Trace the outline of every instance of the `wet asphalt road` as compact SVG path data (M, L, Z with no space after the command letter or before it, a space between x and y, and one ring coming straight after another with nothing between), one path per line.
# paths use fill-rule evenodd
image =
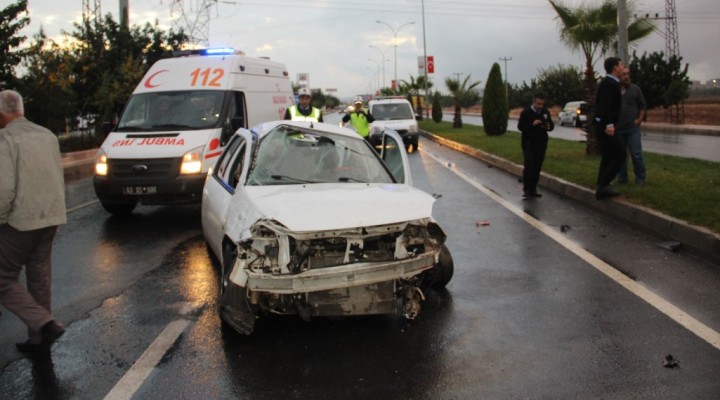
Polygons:
M656 240L547 192L541 200L521 201L518 180L502 172L424 140L420 151L410 155L415 185L439 197L433 213L448 235L448 245L455 261L455 276L446 291L429 293L417 321L405 321L399 315L306 321L291 317L262 319L251 337L222 330L217 315L217 272L205 249L199 222L199 207L140 207L130 219L110 218L95 201L89 179L68 184L69 222L58 234L54 252L54 302L56 315L69 328L47 357L25 358L14 350L13 342L24 340L22 324L5 310L0 320L0 391L6 399L99 399L107 395L169 323L182 319L191 321L183 333L139 387L133 398L338 399L522 399L593 398L622 399L720 399L720 350L593 268L589 263L508 210L501 202L457 176L458 170L501 199L556 232L565 224L564 238L586 250L706 325L713 332L720 332L720 267L657 247ZM662 367L668 353L678 360L678 368Z

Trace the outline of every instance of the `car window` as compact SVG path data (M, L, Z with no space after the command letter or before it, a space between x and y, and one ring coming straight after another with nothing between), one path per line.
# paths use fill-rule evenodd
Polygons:
M241 153L238 149L239 149L244 141L242 137L238 136L234 136L228 145L218 161L214 172L213 173L214 177L220 181L225 186L229 188L233 188L236 186L231 184L230 180L231 172L230 174L231 169L229 167L234 159L236 154Z
M172 92L144 93L134 95L130 98L118 124L117 131L159 131L173 129L194 130L207 129L219 126L225 95L223 91L174 91Z
M281 125L276 127L260 140L247 180L247 185L269 185L361 182L366 183L392 183L393 180L374 150L363 139L313 130L299 130L298 128Z
M401 120L414 119L414 114L408 103L388 103L386 104L374 104L371 111L372 116L377 120Z

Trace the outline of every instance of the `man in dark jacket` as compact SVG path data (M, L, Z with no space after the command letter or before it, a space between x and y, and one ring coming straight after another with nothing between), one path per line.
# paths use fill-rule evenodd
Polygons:
M518 129L522 134L521 141L524 158L523 183L523 198L543 196L537 190L537 186L548 143L548 131L554 130L554 124L545 105L545 97L541 94L535 94L532 105L523 110L518 121Z
M625 68L621 59L616 57L609 57L604 62L604 67L607 75L600 83L597 90L593 126L601 151L602 156L597 178L596 197L599 200L620 195L610 185L620 170L625 160L625 149L621 136L614 133L620 116L622 98L620 80Z

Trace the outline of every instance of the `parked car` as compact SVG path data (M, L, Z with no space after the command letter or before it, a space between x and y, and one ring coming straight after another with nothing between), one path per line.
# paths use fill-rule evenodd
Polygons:
M369 111L374 119L370 135L369 140L372 145L379 146L382 136L382 132L386 129L392 129L400 135L407 150L417 150L419 134L418 129L417 118L409 101L401 96L391 96L387 97L379 97L369 101L368 105Z
M230 140L214 169L208 174L204 188L201 209L202 229L209 248L220 267L220 313L223 321L241 333L250 334L254 329L256 318L265 314L297 315L306 320L316 316L337 316L401 312L406 318L416 318L426 290L446 287L453 274L453 261L444 243L446 236L431 214L434 197L412 186L407 153L397 132L386 130L378 152L351 129L321 123L275 121L247 129L239 129Z
M558 118L558 124L562 126L566 124L576 127L582 127L587 121L587 104L583 101L573 101L566 104L560 112Z

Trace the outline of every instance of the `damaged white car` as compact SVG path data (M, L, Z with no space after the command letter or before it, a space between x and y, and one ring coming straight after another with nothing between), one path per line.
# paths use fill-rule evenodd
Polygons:
M379 154L352 130L322 123L276 121L236 132L206 180L202 201L202 227L208 246L221 265L220 312L223 321L241 333L250 334L258 317L268 314L293 314L307 320L313 317L401 313L407 318L416 318L426 290L446 287L453 274L452 259L444 244L445 234L432 218L433 197L412 186L407 154L398 133L386 131Z

